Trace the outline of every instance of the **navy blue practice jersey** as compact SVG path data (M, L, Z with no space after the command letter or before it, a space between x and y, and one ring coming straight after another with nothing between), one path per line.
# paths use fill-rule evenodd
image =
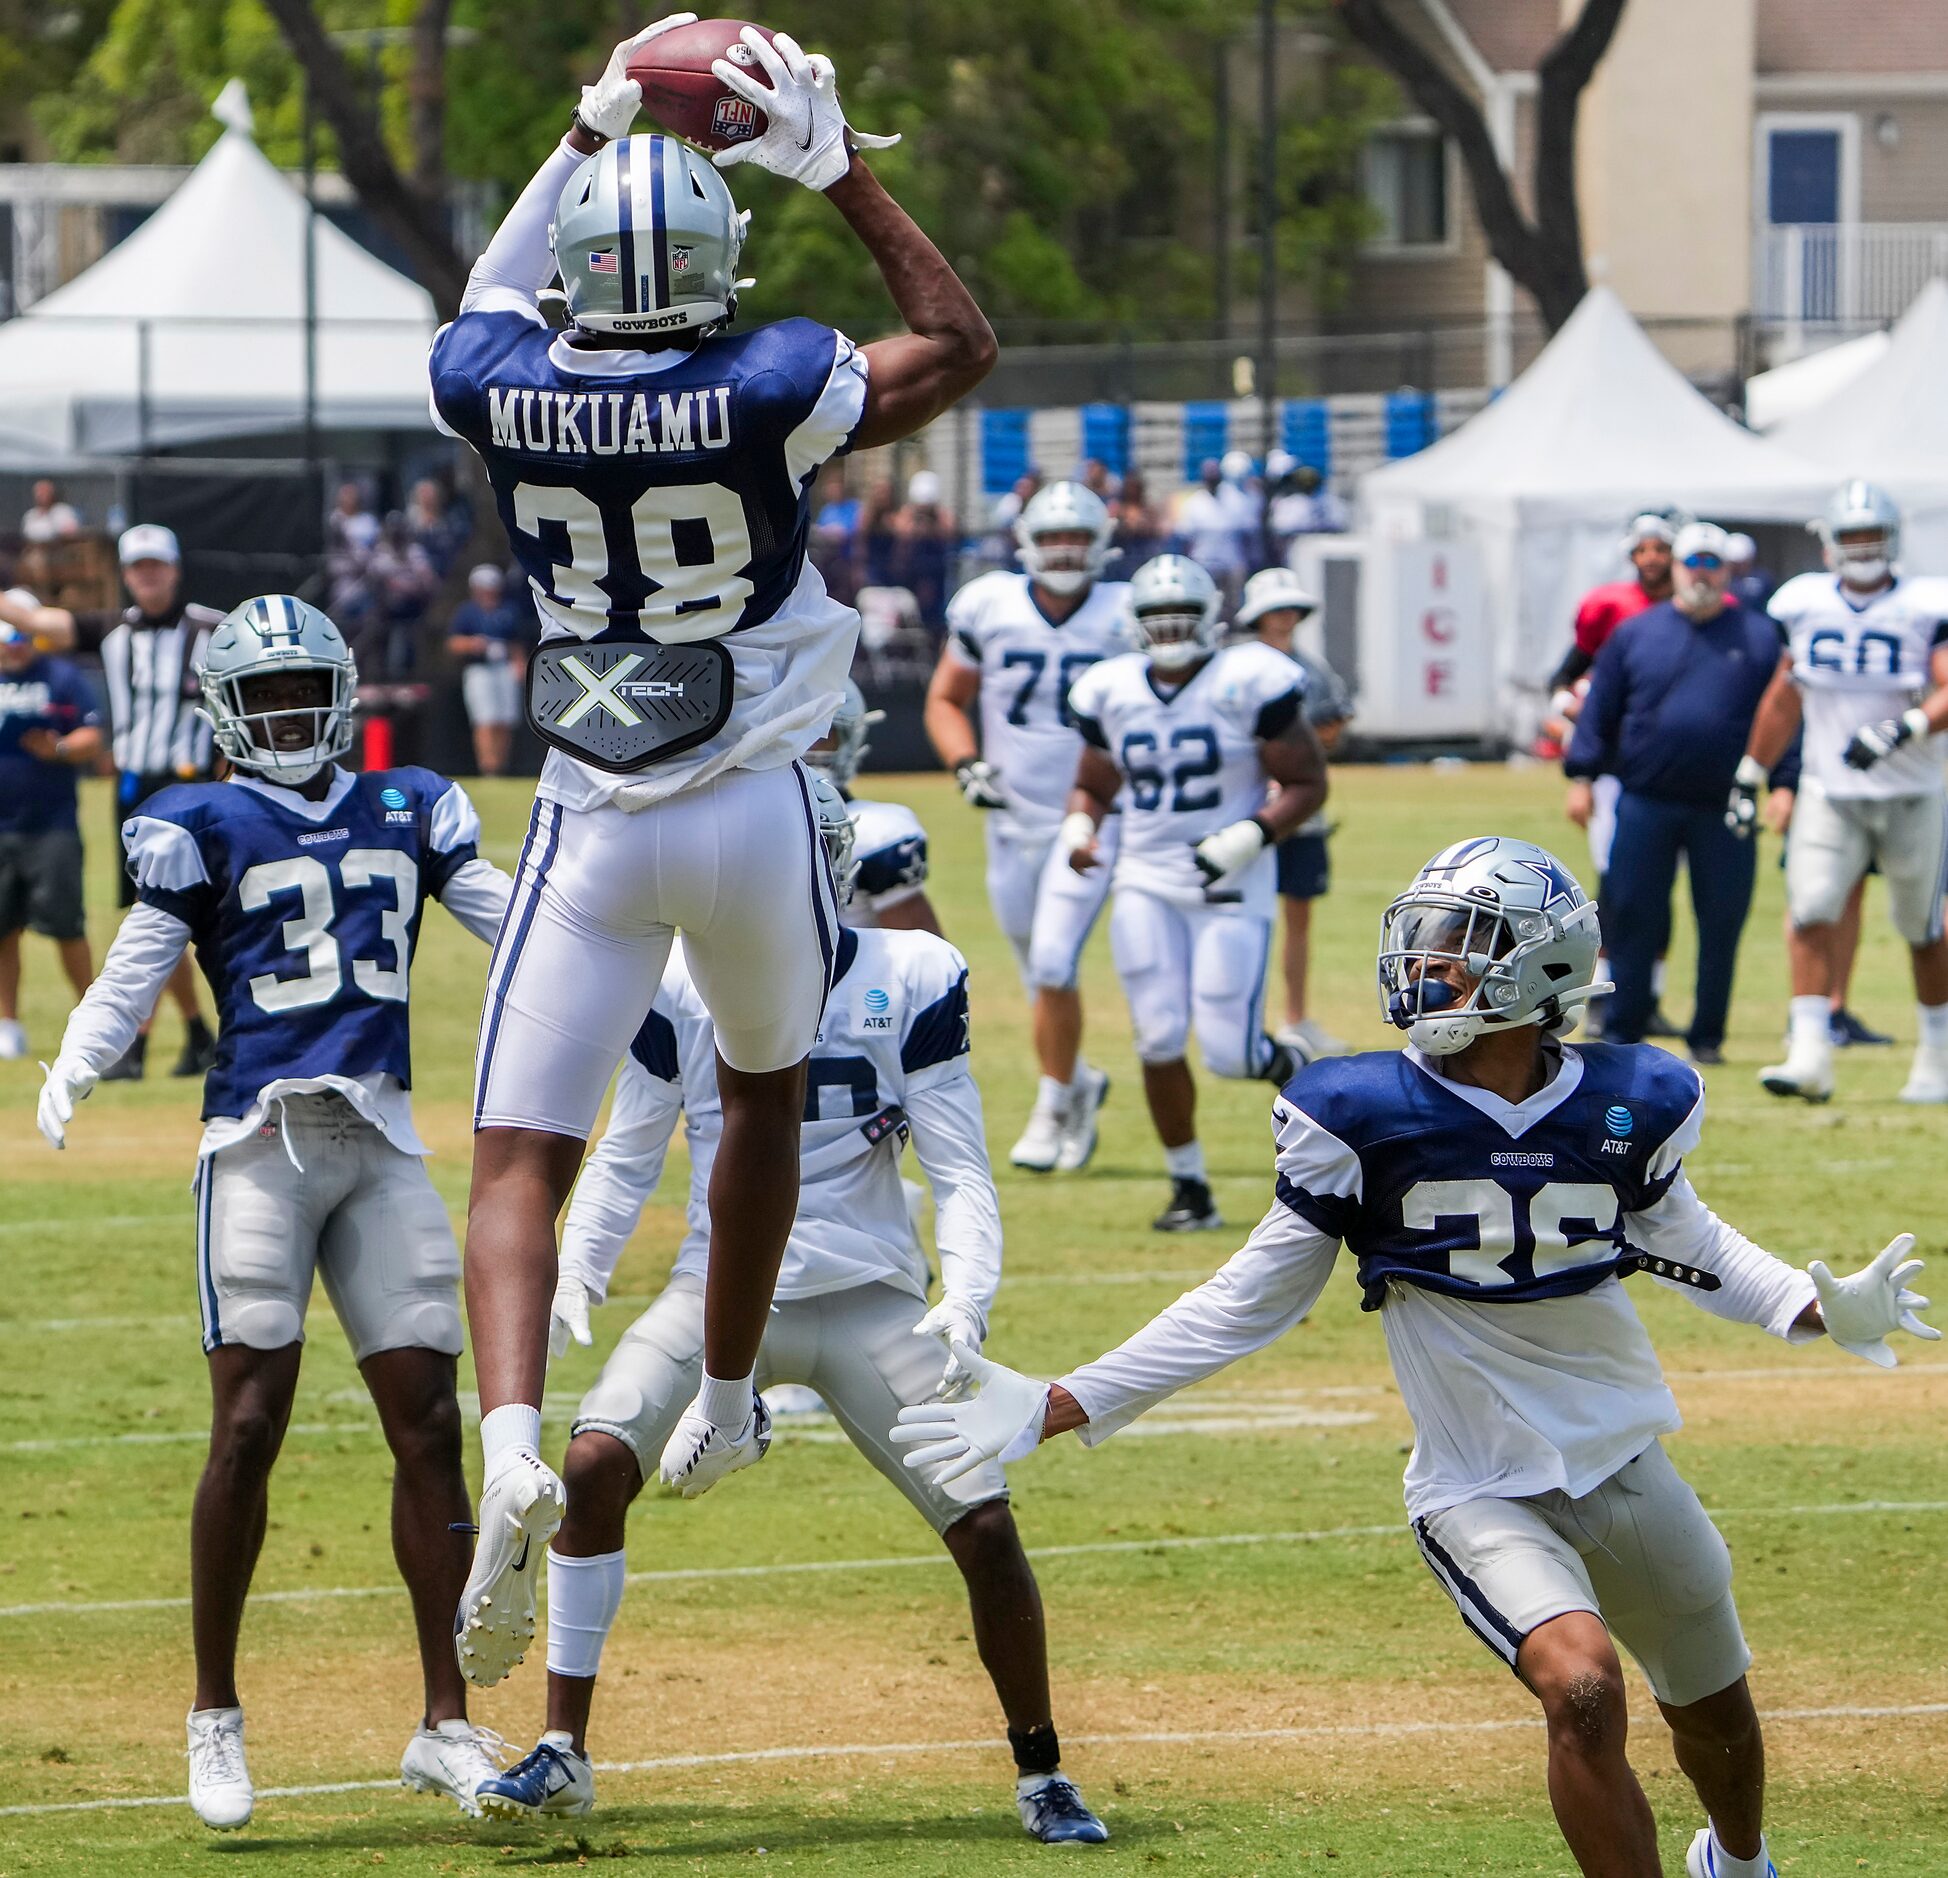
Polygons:
M340 770L322 805L307 803L294 791L244 781L173 786L148 799L124 829L139 900L185 922L218 1007L217 1059L206 1081L203 1116L243 1116L265 1086L284 1079L389 1074L410 1088L409 975L425 901L475 857L480 825L464 790L428 769L404 768L356 775Z
M689 352L579 351L551 332L532 309L490 306L463 312L436 336L430 359L435 412L484 461L502 522L547 621L588 639L608 630L648 633L666 642L707 638L770 619L785 604L803 569L809 520L808 485L821 462L848 446L863 410L865 366L852 344L832 329L802 318L706 339Z
M1356 1255L1365 1309L1379 1308L1389 1281L1413 1284L1451 1296L1511 1303L1591 1290L1637 1256L1626 1235L1626 1216L1656 1205L1678 1176L1683 1134L1701 1099L1701 1082L1693 1069L1652 1045L1575 1045L1581 1079L1553 1108L1514 1133L1403 1052L1368 1053L1313 1063L1287 1084L1272 1117L1283 1148L1277 1198L1315 1228L1339 1239ZM1320 1160L1316 1144L1302 1141L1308 1129L1323 1131L1357 1157L1359 1180L1352 1193L1311 1191L1304 1183L1303 1165Z

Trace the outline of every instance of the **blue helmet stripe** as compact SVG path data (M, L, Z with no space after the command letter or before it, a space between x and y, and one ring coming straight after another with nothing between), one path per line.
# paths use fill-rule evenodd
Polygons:
M618 260L623 313L638 312L631 163L632 140L625 137L615 145L619 238Z
M665 185L666 170L671 144L668 138L657 136L652 138L651 206L652 222L651 236L656 308L661 311L670 305L668 270L668 246L666 238Z

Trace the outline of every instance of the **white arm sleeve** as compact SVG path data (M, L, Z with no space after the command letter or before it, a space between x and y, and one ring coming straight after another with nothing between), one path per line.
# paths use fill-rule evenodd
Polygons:
M1628 1216L1627 1230L1632 1243L1651 1254L1710 1271L1721 1279L1720 1289L1708 1291L1674 1280L1657 1280L1680 1290L1701 1309L1725 1320L1755 1325L1789 1342L1804 1343L1822 1334L1814 1329L1793 1330L1795 1320L1817 1294L1811 1277L1751 1242L1707 1208L1681 1171L1656 1205Z
M462 926L491 947L496 942L512 891L512 878L492 863L477 857L459 867L445 885L438 898Z
M183 921L155 906L139 902L124 918L97 977L69 1017L59 1054L84 1063L98 1074L121 1057L152 1013L164 985L190 942L190 929Z
M596 1302L605 1301L611 1278L644 1207L657 1186L682 1105L681 1085L650 1076L633 1058L625 1056L616 1086L609 1126L581 1170L563 1230L560 1264L578 1274Z
M1084 1445L1095 1446L1171 1394L1272 1343L1308 1314L1329 1279L1340 1242L1308 1225L1282 1203L1275 1203L1244 1245L1209 1281L1184 1295L1116 1349L1058 1380L1090 1417L1079 1433Z
M465 314L490 303L490 294L502 307L515 303L535 309L539 290L553 278L556 268L548 234L560 195L574 169L584 160L564 142L548 156L512 207L471 271L459 310Z
M905 1101L914 1151L932 1189L936 1210L935 1236L944 1289L973 1300L986 1320L999 1288L1003 1242L998 1200L986 1149L983 1110L978 1088L962 1057L960 1072L918 1090L908 1091Z

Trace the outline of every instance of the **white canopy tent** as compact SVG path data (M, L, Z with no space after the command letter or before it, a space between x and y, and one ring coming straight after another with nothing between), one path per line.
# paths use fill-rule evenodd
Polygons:
M1749 425L1765 433L1822 404L1855 381L1884 355L1890 342L1885 332L1875 331L1807 353L1752 377L1745 384L1745 412Z
M1773 439L1819 468L1829 490L1847 477L1865 477L1883 486L1905 510L1904 559L1910 567L1931 572L1948 568L1948 282L1936 279L1925 286L1893 329L1878 361L1818 405L1777 428Z
M1436 446L1367 475L1359 493L1376 552L1390 541L1445 540L1468 545L1478 557L1492 684L1484 688L1494 720L1480 725L1483 734L1520 728L1521 699L1556 662L1568 641L1577 600L1593 583L1627 573L1620 549L1621 532L1634 511L1674 504L1700 516L1729 524L1804 521L1817 512L1831 480L1800 458L1740 427L1711 404L1659 353L1610 289L1595 288L1536 360L1501 397Z
M49 463L296 428L305 407L305 201L256 146L241 86L232 81L216 112L229 127L186 180L153 216L88 270L0 329L0 460ZM436 323L430 295L320 217L315 230L315 413L321 428L430 429L426 354Z

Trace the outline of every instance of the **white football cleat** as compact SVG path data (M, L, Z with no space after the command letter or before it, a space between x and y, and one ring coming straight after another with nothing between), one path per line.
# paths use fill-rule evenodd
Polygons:
M456 1658L464 1677L481 1688L496 1685L522 1660L535 1631L536 1586L547 1545L563 1521L566 1494L559 1478L537 1456L516 1454L505 1462L482 1492L475 1558L454 1622Z
M1099 1114L1110 1087L1110 1079L1106 1072L1084 1065L1078 1065L1070 1107L1062 1121L1055 1170L1067 1172L1078 1171L1088 1164L1097 1146Z
M1948 1103L1948 1052L1930 1050L1925 1044L1917 1046L1907 1082L1899 1093L1899 1101L1914 1104L1935 1104Z
M1830 1099L1834 1085L1831 1046L1826 1043L1820 1047L1790 1046L1785 1063L1764 1068L1759 1073L1759 1081L1768 1093L1782 1097L1795 1097L1811 1103L1824 1103Z
M0 1019L0 1060L11 1060L25 1057L28 1050L28 1039L23 1025L15 1019Z
M482 1783L499 1775L508 1752L506 1742L491 1730L480 1728L463 1719L448 1719L431 1728L421 1727L413 1736L400 1761L401 1785L416 1792L446 1794L469 1818L482 1816L477 1792Z
M741 1429L731 1434L700 1413L694 1402L686 1409L662 1454L659 1470L661 1482L688 1500L697 1498L726 1476L758 1462L767 1452L771 1440L772 1418L761 1397L753 1393L751 1414Z
M1010 1151L1011 1164L1024 1170L1045 1173L1056 1167L1063 1145L1066 1110L1043 1105L1039 1100L1021 1136Z
M1716 1846L1711 1829L1707 1826L1698 1830L1686 1851L1686 1871L1689 1878L1726 1878L1720 1849ZM1763 1869L1766 1878L1779 1878L1777 1866L1771 1859L1762 1835L1760 1856L1765 1861Z
M248 1823L254 1810L254 1790L246 1763L243 1739L243 1714L241 1708L190 1710L187 1719L187 1757L189 1764L189 1802L197 1817L213 1831L233 1831Z

